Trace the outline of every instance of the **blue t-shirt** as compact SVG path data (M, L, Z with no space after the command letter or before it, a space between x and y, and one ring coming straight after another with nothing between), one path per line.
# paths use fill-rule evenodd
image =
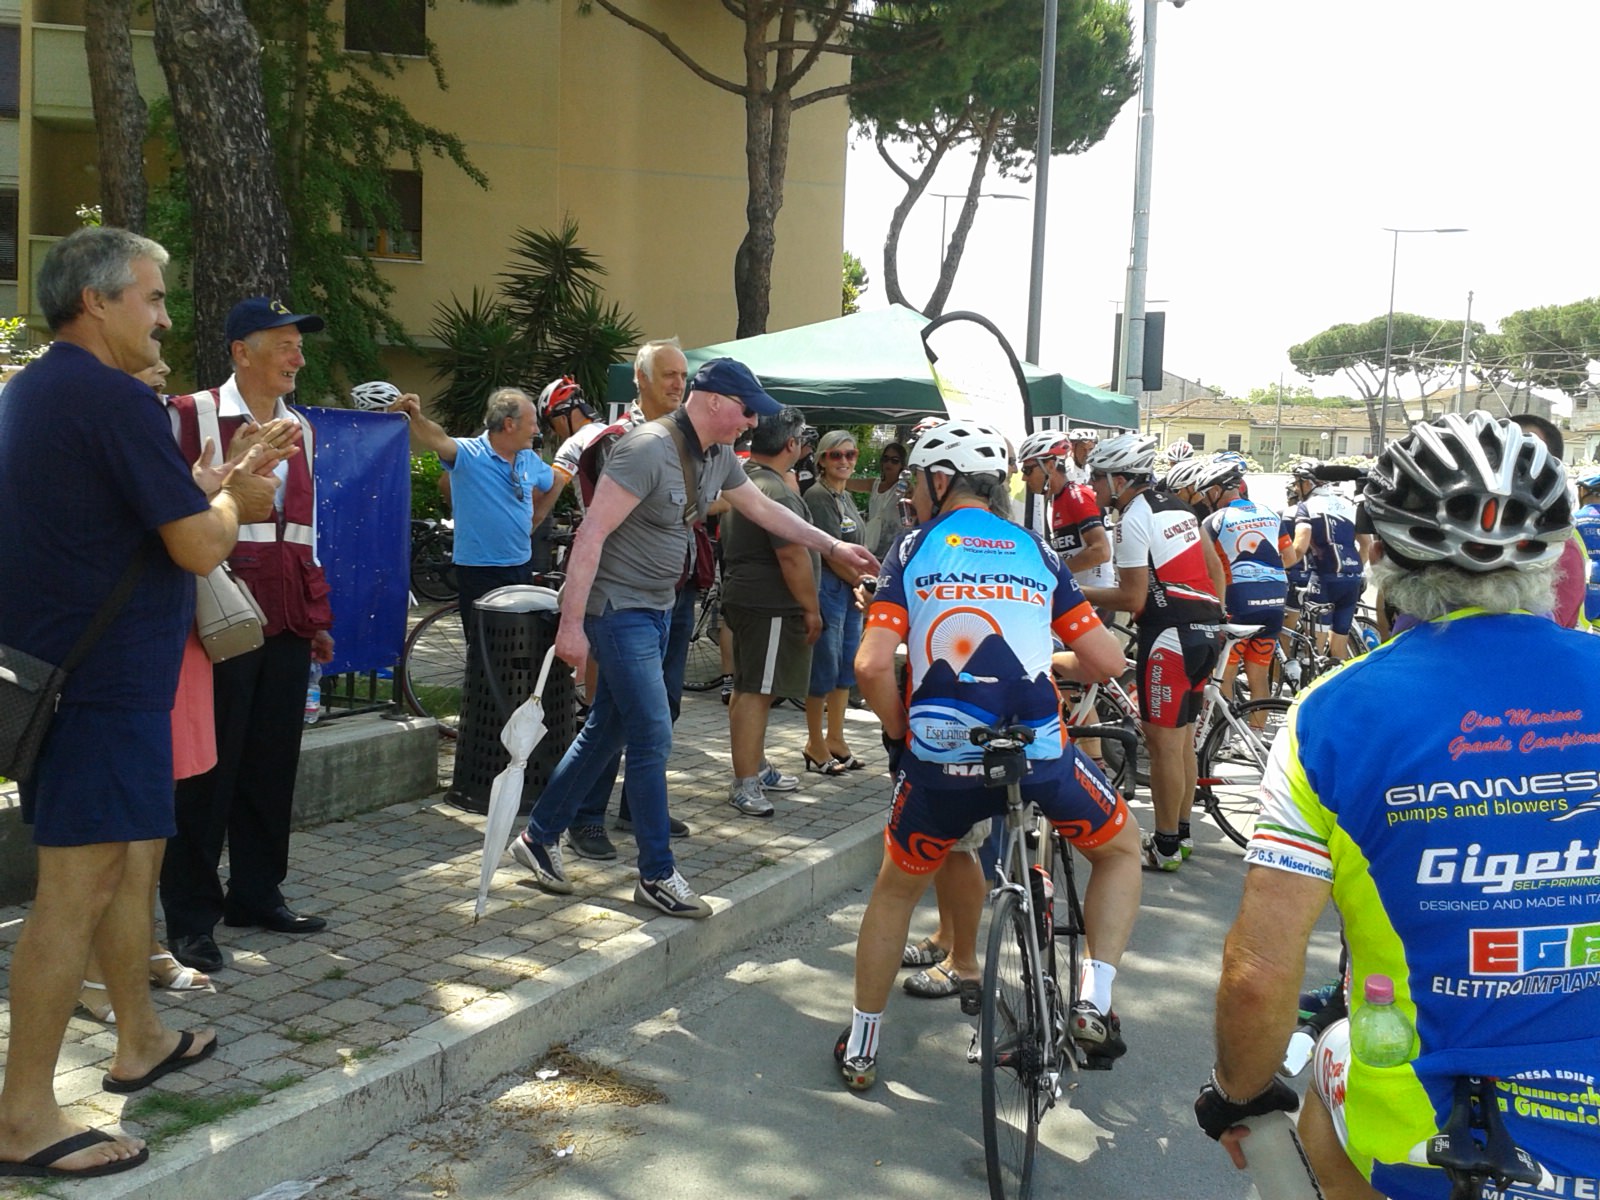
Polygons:
M1575 527L1586 551L1588 562L1584 608L1584 617L1591 623L1600 622L1600 505L1590 504L1579 508L1575 514Z
M115 585L150 530L206 510L207 501L181 457L165 410L149 387L72 344L59 341L8 385L0 399L0 566L0 642L59 665ZM173 701L183 643L193 618L195 582L158 547L125 606L69 680L62 701L138 710L169 710Z
M1261 788L1262 810L1245 862L1331 881L1350 951L1351 995L1360 997L1368 975L1387 974L1394 982L1396 1004L1415 1024L1419 1054L1403 1067L1350 1064L1344 1111L1353 1160L1398 1163L1449 1114L1455 1074L1496 1075L1503 1118L1512 1137L1559 1176L1583 1175L1588 1184L1562 1196L1593 1194L1600 1010L1600 795L1600 640L1528 614L1486 615L1468 610L1425 623L1322 678L1298 699L1272 751ZM1386 1183L1388 1168L1379 1167L1372 1180L1384 1196L1419 1194Z
M521 450L509 464L489 443L487 433L471 439L455 439L458 449L454 464L444 464L451 475L451 501L455 518L454 563L470 566L520 566L531 559L531 522L536 492L548 491L554 483L552 468L531 450Z
M868 628L887 628L906 642L911 676L908 747L919 762L971 768L982 762L982 750L968 741L968 730L979 725L1026 724L1036 732L1026 756L1037 761L1062 758L1064 741L1057 693L1051 676L1052 632L1068 645L1100 624L1060 557L1037 535L977 507L959 507L903 534L889 549L867 619ZM946 772L977 780L973 772Z

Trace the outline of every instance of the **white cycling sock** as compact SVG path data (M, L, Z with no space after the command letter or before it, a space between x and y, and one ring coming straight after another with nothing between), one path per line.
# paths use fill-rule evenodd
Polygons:
M1117 972L1117 967L1087 957L1082 964L1080 983L1080 998L1087 1000L1103 1015L1110 1014L1112 985Z
M875 1057L878 1043L878 1031L883 1013L864 1013L857 1009L853 1009L852 1029L846 1048L845 1059L860 1057Z

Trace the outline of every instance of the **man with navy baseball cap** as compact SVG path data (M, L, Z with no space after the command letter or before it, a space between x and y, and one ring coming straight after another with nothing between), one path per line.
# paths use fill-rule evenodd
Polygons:
M697 392L738 400L744 405L746 420L778 414L783 407L764 390L759 380L747 366L732 358L725 357L711 360L702 365L691 380L688 387L691 397Z
M231 349L234 342L244 340L261 331L292 325L303 334L321 332L325 327L325 320L318 315L292 313L280 300L263 296L255 296L241 301L232 308L225 322L225 344Z

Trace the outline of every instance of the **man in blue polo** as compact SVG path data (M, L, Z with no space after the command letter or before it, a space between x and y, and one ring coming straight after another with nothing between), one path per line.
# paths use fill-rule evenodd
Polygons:
M620 749L626 748L626 785L640 853L636 902L676 918L703 918L712 911L677 870L669 842L666 771L672 740L670 704L662 667L679 586L694 571L692 526L721 493L736 512L784 539L854 565L864 573L876 570L877 561L865 548L841 543L753 488L731 446L741 433L781 408L746 366L725 357L704 364L690 383L688 400L669 416L639 425L621 437L606 463L569 559L556 652L580 674L592 652L601 669L590 714L533 808L526 830L512 843L513 854L545 892L571 894L558 840Z
M450 477L455 524L453 552L464 631L470 642L476 623L468 619L478 598L498 587L528 583L531 577L532 535L536 498L554 486L553 470L533 449L539 425L533 402L523 390L509 386L492 392L486 407L483 433L473 438L454 438L423 414L419 397L407 393L388 408L409 418L412 450L436 452Z

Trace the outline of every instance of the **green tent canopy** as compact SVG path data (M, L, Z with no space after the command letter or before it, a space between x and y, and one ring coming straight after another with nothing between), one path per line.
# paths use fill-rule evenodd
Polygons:
M819 424L896 423L945 412L925 356L919 332L928 319L908 307L897 305L782 331L685 351L691 376L702 362L728 356L749 365L777 401L803 409L811 422ZM1069 423L1124 428L1137 428L1137 407L1132 399L1023 364L1030 395L1030 411L1034 421L1061 417ZM607 402L624 404L636 395L630 363L610 367Z

